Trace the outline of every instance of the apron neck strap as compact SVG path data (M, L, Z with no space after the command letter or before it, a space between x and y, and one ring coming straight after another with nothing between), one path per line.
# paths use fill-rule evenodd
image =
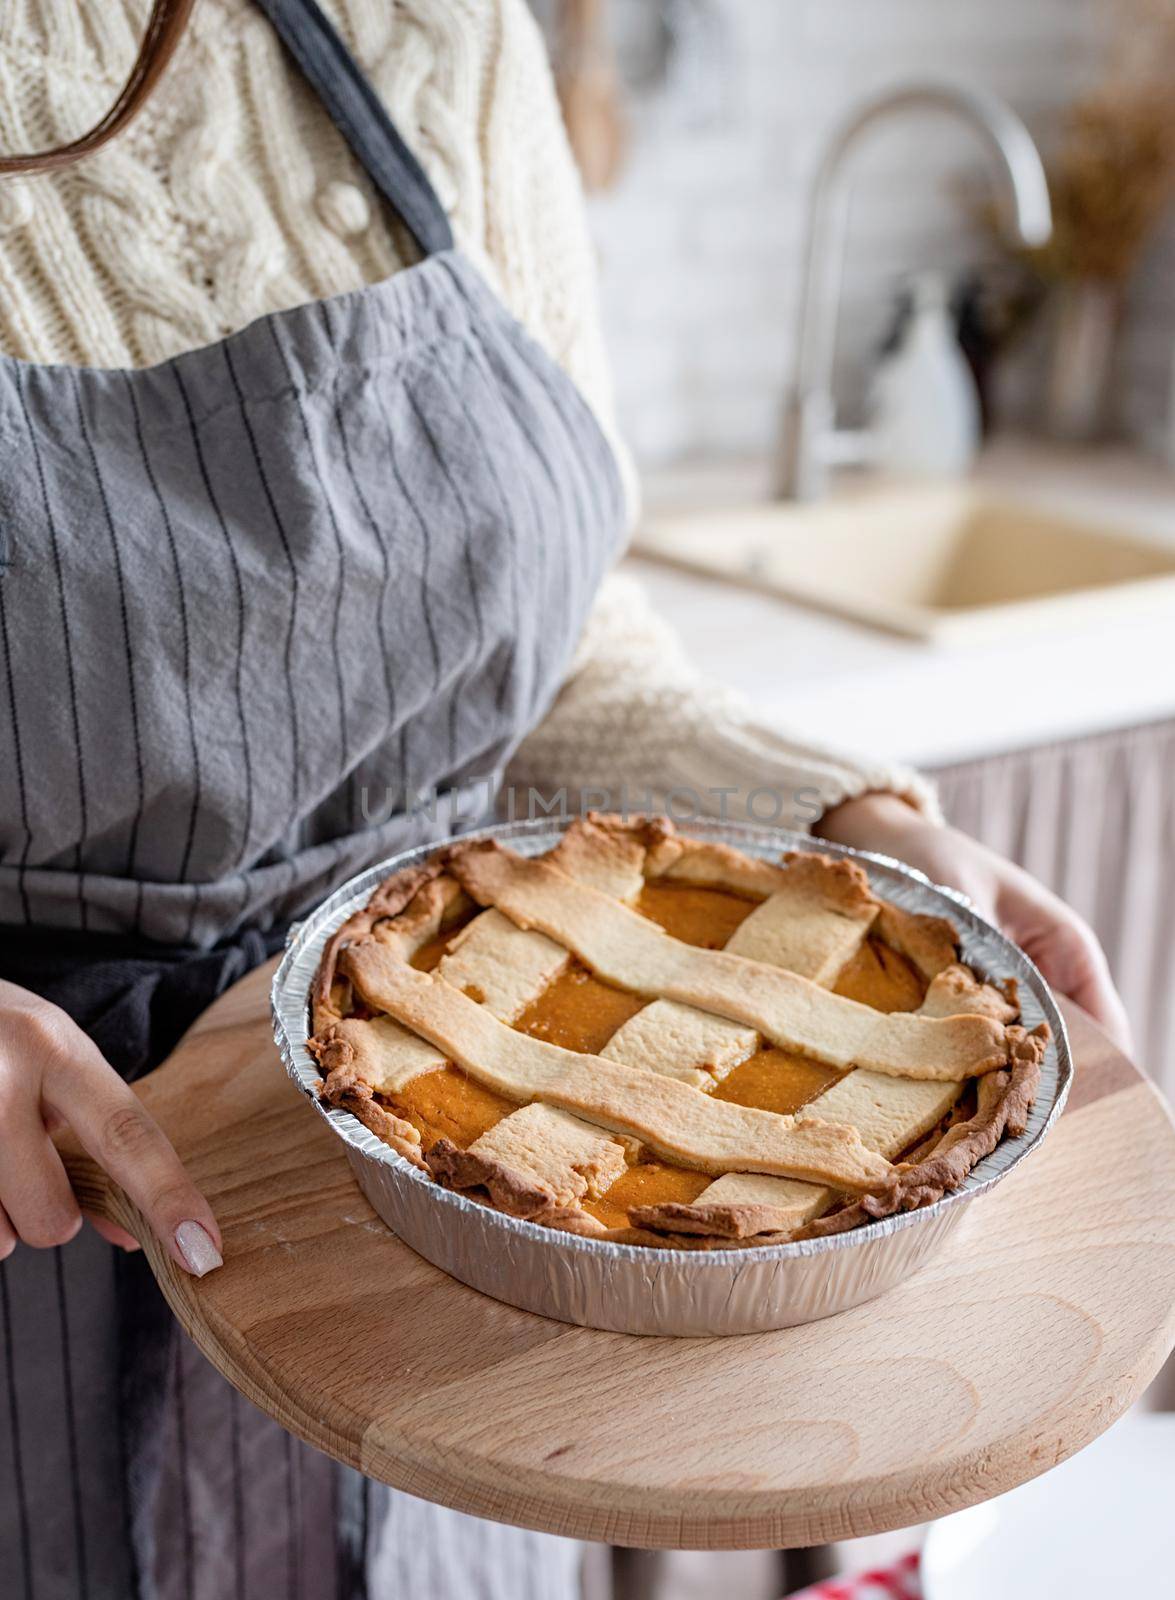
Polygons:
M421 166L400 135L370 83L315 0L255 0L372 181L411 234L424 256L453 248L451 223Z

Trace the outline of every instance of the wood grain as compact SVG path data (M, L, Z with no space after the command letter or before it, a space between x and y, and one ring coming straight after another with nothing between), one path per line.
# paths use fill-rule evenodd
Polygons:
M414 1254L379 1221L353 1181L342 1148L285 1077L270 1036L267 966L241 982L202 1017L165 1065L137 1086L211 1200L224 1231L226 1266L200 1282L182 1275L147 1236L141 1216L82 1163L74 1168L79 1189L142 1239L177 1317L211 1361L254 1402L321 1449L395 1486L453 1507L529 1527L634 1546L693 1548L794 1547L909 1525L1002 1492L1053 1465L1100 1434L1142 1391L1175 1341L1175 1128L1159 1095L1076 1008L1066 1008L1079 1070L1071 1107L1039 1152L969 1212L938 1258L885 1298L808 1327L718 1340L642 1338L568 1327L497 1303L455 1282Z

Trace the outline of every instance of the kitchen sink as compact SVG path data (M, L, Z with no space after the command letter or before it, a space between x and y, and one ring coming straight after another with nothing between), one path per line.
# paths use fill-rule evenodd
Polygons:
M1092 620L1166 606L1175 620L1175 549L1115 525L1098 525L997 494L979 484L875 490L814 505L771 503L648 516L634 540L634 553L781 595L886 630L921 639L960 641L1003 634L1014 629Z

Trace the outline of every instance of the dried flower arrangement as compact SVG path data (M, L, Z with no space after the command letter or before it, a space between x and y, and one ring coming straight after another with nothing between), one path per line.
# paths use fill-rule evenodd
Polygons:
M1109 60L1102 80L1071 107L1061 136L1047 164L1055 230L1048 244L1023 256L1045 281L1094 281L1119 286L1128 279L1175 190L1175 0L1115 0L1111 7ZM993 207L986 203L975 209L986 226L998 229Z
M969 211L1021 268L1021 292L1009 301L998 348L1008 346L1043 305L1049 309L1049 348L1040 403L1043 426L1053 437L1082 442L1102 435L1113 420L1112 374L1126 286L1175 189L1175 0L1106 0L1107 60L1099 81L1072 105L1046 164L1053 214L1053 234L1045 246L1029 251L1010 249L993 201L965 200Z

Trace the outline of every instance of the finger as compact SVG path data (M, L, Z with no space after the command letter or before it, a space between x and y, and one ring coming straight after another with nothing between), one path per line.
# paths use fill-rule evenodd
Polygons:
M1117 1046L1128 1056L1132 1056L1133 1048L1132 1031L1124 1005L1114 985L1102 952L1099 947L1092 955L1088 969L1072 987L1071 998L1085 1010L1103 1029Z
M1115 985L1103 950L1093 930L1062 905L1058 905L1057 915L1060 925L1040 965L1046 979L1085 1010L1123 1052L1130 1056L1133 1047L1129 1019Z
M37 1105L31 1097L12 1094L5 1101L0 1129L0 1201L18 1238L34 1248L48 1248L69 1242L81 1227L81 1213L58 1154L48 1136Z
M104 1217L86 1211L83 1212L84 1220L107 1242L128 1252L138 1251L141 1247L133 1235Z
M0 1261L5 1259L14 1251L17 1241L15 1231L4 1209L0 1205Z
M56 1108L64 1114L89 1153L140 1210L177 1265L198 1278L222 1265L220 1232L209 1205L187 1175L169 1141L144 1106L111 1069L96 1049L74 1048L67 1067L57 1076Z

